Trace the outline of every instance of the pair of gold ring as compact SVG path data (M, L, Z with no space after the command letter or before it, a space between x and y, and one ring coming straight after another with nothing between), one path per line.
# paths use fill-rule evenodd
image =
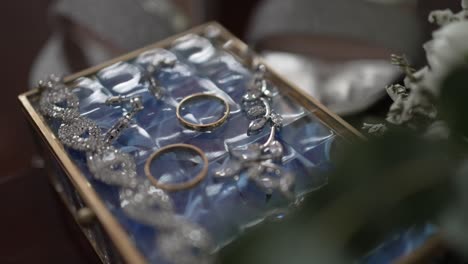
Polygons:
M191 188L195 186L205 178L208 172L208 160L204 152L199 148L195 146L187 144L173 144L162 148L152 154L146 161L144 169L146 175L153 185L161 189L168 191L178 191ZM211 94L197 93L186 97L178 104L176 114L179 121L186 127L199 131L205 131L219 127L227 120L230 112L229 103L220 97ZM200 172L193 178L187 181L179 183L163 183L154 176L151 171L151 165L154 160L164 154L177 150L180 150L183 149L195 152L199 156L200 156L203 162L203 166ZM183 118L181 111L185 105L195 100L200 100L198 99L218 100L224 104L224 112L221 118L212 123L204 124L199 124L190 122Z

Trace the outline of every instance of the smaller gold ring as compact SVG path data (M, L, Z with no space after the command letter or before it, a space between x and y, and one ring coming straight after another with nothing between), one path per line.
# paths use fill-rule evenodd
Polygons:
M222 98L215 95L203 93L196 93L186 97L179 103L177 107L176 112L177 117L181 123L185 126L198 131L206 131L210 129L213 129L223 124L227 119L229 115L230 111L230 107L228 102ZM189 122L181 116L180 111L184 104L188 102L197 99L201 98L206 98L215 99L222 102L224 105L225 111L222 117L214 122L206 124L198 124Z
M208 160L206 156L203 151L199 148L195 146L187 144L173 144L164 147L153 153L147 160L145 164L144 170L146 175L153 185L161 189L168 191L178 191L191 188L196 185L205 178L208 172ZM152 175L150 165L154 159L162 154L170 152L175 149L187 149L191 150L195 152L202 158L203 162L203 167L199 174L195 177L188 181L180 183L168 184L162 183L158 180Z

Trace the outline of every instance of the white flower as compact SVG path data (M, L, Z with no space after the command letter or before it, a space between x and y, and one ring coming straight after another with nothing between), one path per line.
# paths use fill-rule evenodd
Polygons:
M462 0L461 3L463 10L458 13L454 13L450 10L449 9L432 11L429 15L428 19L430 23L434 23L440 26L443 26L453 22L461 21L466 20L468 19L467 14L468 16L468 0Z
M416 71L410 66L404 56L392 55L392 63L400 67L406 74L404 81L404 85L397 84L386 87L387 92L394 102L391 106L387 115L386 122L396 125L404 125L414 128L420 128L434 122L437 117L437 110L435 106L436 100L440 93L441 83L450 72L460 65L468 62L468 17L464 14L468 14L467 9L455 14L449 10L440 10L432 12L429 18L430 22L435 22L443 26L438 30L433 33L433 39L424 45L427 56L428 66ZM428 132L429 137L435 135L441 137L447 136L449 132L445 131L442 123L433 123ZM379 131L380 127L366 125L364 129L375 131ZM461 4L465 9L468 5L468 0L463 0Z
M428 19L430 23L432 23L442 26L446 25L454 21L458 20L458 19L454 13L450 10L448 9L444 9L446 10L437 10L430 12Z
M464 21L462 22L452 23L438 30L433 33L433 40L425 44L425 48L427 53L427 58L432 70L441 70L444 68L452 68L464 62L466 58L464 55L468 54L468 21Z
M438 93L438 88L446 75L455 68L460 65L467 62L468 54L468 21L463 21L461 22L455 22L441 28L433 33L433 40L424 45L427 55L427 60L431 69L430 73L426 75L425 85L437 95Z

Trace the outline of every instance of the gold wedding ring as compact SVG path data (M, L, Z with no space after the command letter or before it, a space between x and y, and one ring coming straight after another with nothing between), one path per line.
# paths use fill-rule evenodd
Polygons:
M177 117L181 123L185 126L194 130L201 131L205 131L213 129L223 124L227 119L229 115L230 111L229 103L222 98L215 95L203 93L197 93L188 96L183 99L177 106L176 113ZM183 118L180 112L184 105L192 101L201 99L216 100L222 102L224 105L225 110L222 117L214 122L206 124L199 124L190 122Z
M152 154L147 160L145 164L144 170L146 175L153 185L161 189L168 191L178 191L188 189L193 187L205 178L208 172L208 160L204 152L199 148L195 146L187 144L173 144L162 148ZM187 149L193 151L201 157L203 161L203 166L201 170L195 177L188 181L180 183L161 183L151 172L151 165L152 161L161 155L179 149Z

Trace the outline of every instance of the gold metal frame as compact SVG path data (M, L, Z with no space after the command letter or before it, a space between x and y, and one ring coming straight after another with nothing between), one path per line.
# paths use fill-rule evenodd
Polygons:
M83 199L88 208L92 210L125 261L133 264L147 263L145 259L137 249L123 228L113 216L99 196L65 150L64 146L56 137L45 120L32 105L38 101L40 91L36 88L22 94L18 97L26 114L35 128L57 160ZM71 75L65 78L65 82L69 83L80 77L91 75L103 68L118 62L134 59L141 53L150 49L167 47L175 40L189 33L198 34L204 34L206 29L214 29L220 32L216 39L224 49L232 54L245 64L250 66L253 60L262 61L249 49L247 45L233 35L216 22L210 22L146 47L134 51L106 62ZM356 129L331 112L319 102L284 79L267 66L270 80L278 86L281 93L292 98L317 116L321 121L338 135L347 141L352 141L366 139Z

